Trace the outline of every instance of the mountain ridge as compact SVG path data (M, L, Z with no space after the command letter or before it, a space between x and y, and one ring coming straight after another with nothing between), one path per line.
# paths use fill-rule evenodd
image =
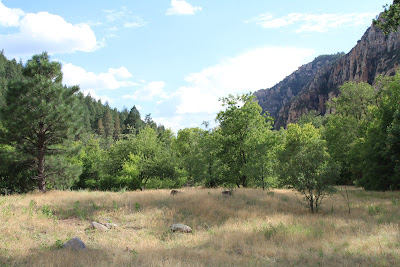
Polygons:
M400 33L391 33L386 35L379 29L372 25L368 28L364 34L354 47L346 54L339 53L334 55L325 55L316 58L311 62L302 66L279 83L268 89L262 89L253 93L265 113L267 110L271 116L275 118L275 128L286 127L287 124L296 122L302 114L308 113L311 110L315 110L322 114L330 113L325 106L325 102L338 95L340 86L346 82L367 82L370 84L374 84L376 78L380 75L394 75L400 64Z

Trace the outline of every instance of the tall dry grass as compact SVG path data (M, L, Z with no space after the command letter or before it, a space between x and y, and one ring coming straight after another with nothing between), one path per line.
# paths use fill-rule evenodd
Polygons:
M345 200L338 193L325 199L322 212L313 215L300 204L301 196L290 190L280 190L264 191L256 189L235 189L233 196L223 197L219 189L184 189L182 194L171 196L168 190L152 190L140 192L77 192L55 191L44 194L31 194L0 197L0 266L266 266L312 266L316 265L337 266L400 266L400 192L367 192L360 189L349 190L352 213L348 214ZM80 237L88 247L87 251L75 252L58 248L67 240L76 236ZM119 228L103 232L98 232L90 228L90 222L107 220L117 224ZM174 222L188 224L193 230L192 234L171 233L169 229Z

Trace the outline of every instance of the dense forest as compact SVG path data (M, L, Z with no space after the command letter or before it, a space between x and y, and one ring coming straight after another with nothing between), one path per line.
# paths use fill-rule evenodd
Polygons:
M177 188L185 186L226 187L260 187L264 188L288 186L301 192L307 200L311 211L317 210L324 195L330 192L335 184L357 185L369 190L394 190L400 187L400 74L390 77L380 77L374 86L364 83L346 83L341 87L339 96L325 104L333 113L323 116L313 111L303 115L298 122L278 131L272 128L273 118L263 112L252 94L231 95L221 99L224 109L215 116L219 126L213 129L209 128L209 122L203 122L203 128L185 128L176 134L155 123L149 114L142 120L140 113L134 106L129 110L118 111L105 104L81 93L78 86L68 87L62 84L61 64L50 60L46 53L34 56L24 64L8 59L0 53L0 162L0 186L2 194L21 193L37 189L43 192L50 189L135 190L149 188Z

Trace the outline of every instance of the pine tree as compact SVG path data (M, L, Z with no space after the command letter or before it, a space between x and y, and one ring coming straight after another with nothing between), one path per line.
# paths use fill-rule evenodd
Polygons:
M115 140L119 140L119 137L121 132L121 128L120 123L119 114L117 113L115 117L115 122L114 137Z
M112 137L113 135L114 130L114 126L111 114L110 109L108 105L106 105L106 111L104 112L103 119L103 123L105 135L107 137Z
M55 154L61 150L53 146L63 143L68 138L77 134L78 130L79 119L76 104L76 97L73 95L80 89L77 87L67 87L62 85L62 79L61 64L57 62L51 62L46 52L32 57L23 68L23 72L24 78L12 81L8 86L5 97L5 104L0 110L6 131L6 140L10 143L15 143L18 150L22 151L36 161L37 165L37 175L38 187L41 192L46 192L45 157L50 153Z
M144 122L141 120L140 113L135 106L133 106L124 123L126 125L126 129L124 133L129 133L133 130L135 134L138 134L141 128L142 129L144 126Z
M98 125L97 132L100 136L104 136L105 134L105 130L103 124L103 120L100 118L98 121Z

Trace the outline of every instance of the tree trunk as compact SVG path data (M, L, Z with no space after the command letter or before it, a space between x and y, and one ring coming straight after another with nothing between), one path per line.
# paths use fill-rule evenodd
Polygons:
M262 182L262 186L263 190L265 190L265 186L264 175L264 170L263 166L261 170L262 172L262 177L261 175Z
M45 135L43 131L43 123L40 123L40 128L38 136L38 188L40 192L46 192L46 188L45 169L45 144L44 146L45 140Z
M310 209L313 214L314 211L314 200L313 195L314 194L310 193Z

